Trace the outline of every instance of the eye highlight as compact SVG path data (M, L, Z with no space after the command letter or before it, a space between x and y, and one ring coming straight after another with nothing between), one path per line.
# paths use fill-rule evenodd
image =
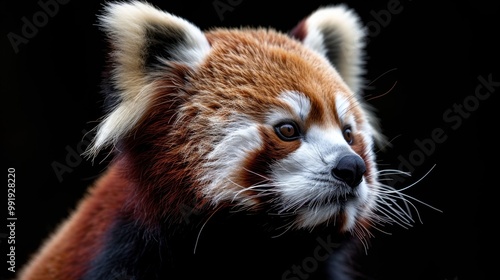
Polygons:
M301 135L300 130L295 122L291 121L286 121L288 122L283 122L279 124L274 127L276 133L281 140L288 141L292 141L297 139L301 137Z
M352 145L354 141L354 136L352 131L351 126L344 126L344 127L342 131L343 136L346 142L350 145Z

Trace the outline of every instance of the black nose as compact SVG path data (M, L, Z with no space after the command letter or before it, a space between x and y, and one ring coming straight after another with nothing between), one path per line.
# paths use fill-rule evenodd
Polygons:
M336 178L343 181L353 188L359 185L362 180L362 177L366 171L366 167L364 162L359 156L355 155L346 155L341 158L337 164L337 166L332 169L332 175Z

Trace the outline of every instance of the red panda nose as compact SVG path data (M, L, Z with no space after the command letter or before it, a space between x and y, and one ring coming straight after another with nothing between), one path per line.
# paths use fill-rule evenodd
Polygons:
M337 164L337 166L332 169L332 175L336 178L344 182L352 188L354 188L360 184L363 176L366 171L366 167L364 162L359 156L355 155L346 155L341 158Z

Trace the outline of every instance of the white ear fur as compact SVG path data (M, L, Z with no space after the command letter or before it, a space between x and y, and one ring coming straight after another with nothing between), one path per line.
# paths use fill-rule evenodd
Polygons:
M365 31L357 15L351 10L344 5L337 5L324 7L315 11L303 21L293 30L291 35L302 41L304 45L326 57L330 61L353 92L358 93L362 86L361 76L364 72L363 65L363 52Z
M116 95L117 103L110 113L97 128L96 136L93 143L86 154L94 157L103 148L114 144L136 125L148 107L154 86L150 79L157 74L167 71L171 62L180 63L194 68L203 60L210 49L209 43L201 30L186 20L162 11L149 4L137 1L128 2L120 2L108 4L104 7L104 12L99 18L99 24L107 36L112 47L110 52L111 68L111 83Z

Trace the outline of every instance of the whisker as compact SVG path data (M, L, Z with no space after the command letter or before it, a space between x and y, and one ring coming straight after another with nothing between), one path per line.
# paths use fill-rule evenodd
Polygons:
M405 175L410 176L412 175L408 172L406 172L401 170L395 169L384 169L376 172L379 175Z
M196 254L196 250L198 245L199 239L203 230L205 226L208 222L214 215L218 210L222 208L222 206L220 206L215 209L214 210L213 212L207 219L203 224L200 229L197 236L194 247L193 254Z
M410 199L421 204L430 208L441 213L443 212L443 211L435 207L411 196L407 194L401 193L401 195L408 199L405 199L409 204L410 202L411 201L407 200Z
M420 178L415 182L406 187L399 190L399 191L403 191L409 188L410 188L415 185L421 181L433 170L436 165L437 164L434 164L429 171Z
M426 177L430 174L431 171L435 168L436 164L434 164L424 175L415 182L405 187L400 189L396 189L387 185L381 184L376 185L379 187L379 188L378 192L387 194L392 193L396 193L411 199L420 203L437 211L442 212L442 211L434 207L415 198L403 193L402 192L414 186L420 182ZM406 175L411 176L408 172L398 171L401 172L398 174L402 174ZM383 176L388 174L378 173ZM390 171L399 172L396 170L390 169L392 170Z
M380 232L388 235L392 235L393 234L387 231L385 231L375 225L379 225L383 226L384 224L383 222L377 221L372 221L373 223L371 223L370 228L374 229ZM374 222L376 224L373 224ZM381 217L376 217L379 218Z
M387 141L384 141L384 145L377 147L377 148L374 152L375 154L379 154L377 153L384 151L386 147L388 147L392 146L393 142L403 134L398 134L391 139Z
M409 208L406 204L407 201L405 201L406 211L398 204L397 204L395 199L389 199L389 201L394 203L391 203L387 202L385 197L381 199L383 200L382 201L386 203L382 204L390 208L394 213L395 214L401 217L401 219L405 220L407 223L414 222L413 218L412 220L411 212ZM401 211L397 211L394 207L398 208ZM418 214L418 210L414 207L415 210ZM394 196L392 197L399 198L401 197ZM404 215L402 214L400 213L404 213ZM413 204L411 205L414 206Z
M253 171L247 168L243 168L243 170L244 170L255 175L264 179L265 180L272 180L266 176L259 173Z
M396 215L391 211L381 207L377 207L377 209L375 209L385 215L385 217L389 218L390 222L391 223L393 223L397 224L405 229L407 229L412 226L412 225L408 223L403 220L399 219L399 216Z
M382 94L371 97L366 99L367 102L372 100L378 98L382 97L386 95L394 89L397 83L397 81L395 81L393 85L389 90Z
M384 205L388 207L396 213L403 213L405 217L409 219L411 222L415 222L414 221L411 214L410 205L413 207L414 211L418 213L418 209L410 202L406 200L403 196L395 195L387 195L385 196L381 196L380 198L383 203L384 201L384 203L380 205ZM397 202L400 201L404 204L405 208L404 210ZM399 208L399 212L395 211Z
M361 224L357 224L357 225L352 231L352 232L358 239L361 243L365 251L365 255L366 254L368 253L369 245L368 243L370 238L374 236L373 235L365 226Z
M391 69L390 69L383 73L373 80L368 83L367 86L370 86L371 85L379 79L384 76L390 72L397 70L397 68L393 68Z
M415 222L412 216L412 213L416 213L418 221L422 223L421 217L417 207L413 202L416 202L439 212L443 212L442 211L410 195L404 193L404 191L418 184L432 172L436 165L433 165L426 173L417 180L409 185L399 189L393 187L380 182L391 179L389 178L381 178L374 186L375 194L378 198L378 202L374 210L375 214L378 219L383 219L383 222L391 224L394 223L406 229L411 226ZM378 176L385 177L396 175L412 176L410 173L395 169L383 169L376 173Z
M283 235L291 229L293 228L294 224L294 223L292 220L290 223L289 221L286 225L276 228L278 229L286 227L286 229L282 232L276 235L270 237L273 238L278 238Z

